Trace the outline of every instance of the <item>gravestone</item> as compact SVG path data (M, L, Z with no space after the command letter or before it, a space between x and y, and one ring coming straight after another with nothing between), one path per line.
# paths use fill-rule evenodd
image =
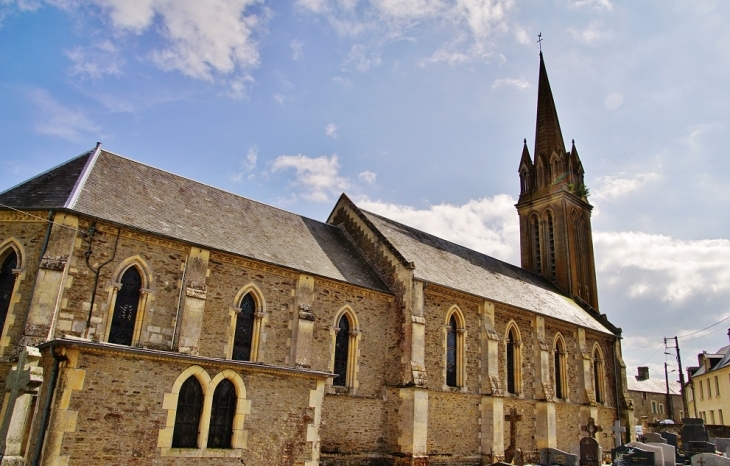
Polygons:
M686 445L692 441L700 441L709 442L709 435L705 429L703 421L701 418L683 418L682 420L683 424L681 433L682 443L686 450Z
M644 443L636 442L631 442L626 444L626 446L630 446L635 447L654 452L654 456L655 462L654 466L664 466L664 460L663 451L660 447Z
M623 444L623 439L622 434L626 432L626 428L621 426L620 421L616 420L610 430L614 433L615 447L617 447Z
M611 450L612 462L613 466L654 466L655 462L655 457L654 452L636 447L631 447L627 445L622 445Z
M602 449L595 438L585 437L580 440L580 466L599 466L602 462Z
M647 445L658 447L662 449L663 454L664 466L676 466L676 451L674 447L666 443L659 443L647 442Z
M677 434L670 432L660 432L660 435L666 440L667 444L674 446L675 450L675 463L684 463L684 457L680 455L678 444L678 440L679 436Z
M692 457L691 462L692 466L730 466L730 458L728 458L711 453L701 453Z
M709 441L715 445L717 451L725 452L730 445L730 438L710 438Z
M714 444L708 442L698 441L690 441L686 450L685 451L685 455L688 459L698 454L705 453L716 453L716 448Z
M649 432L648 432L643 434L643 439L645 443L666 443L666 441L659 433Z
M540 450L540 465L545 466L551 466L555 465L566 466L578 466L577 455L553 448L544 448Z
M522 415L518 415L516 408L511 408L510 413L511 414L505 415L505 420L510 422L510 443L508 447L505 451L505 461L509 463L513 461L515 456L516 448L517 424L520 421L522 421Z

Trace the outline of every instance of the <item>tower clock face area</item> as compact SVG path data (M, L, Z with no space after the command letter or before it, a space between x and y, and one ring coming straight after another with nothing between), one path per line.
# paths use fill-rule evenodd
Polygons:
M591 206L587 199L588 192L584 184L584 173L583 166L573 140L570 150L566 149L543 57L541 52L540 61L534 155L531 155L525 138L518 171L520 182L520 194L517 208L520 218L521 248L521 263L523 268L545 277L551 281L570 297L579 299L596 309L598 304L590 222Z

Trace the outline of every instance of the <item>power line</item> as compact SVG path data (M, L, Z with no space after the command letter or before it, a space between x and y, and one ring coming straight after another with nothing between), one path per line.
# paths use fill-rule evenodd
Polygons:
M58 226L69 229L75 232L77 231L77 229L61 223L57 223L40 216L36 215L30 213L4 204L0 204L0 207L6 208L20 213L28 216L34 218L38 219L46 223L50 223L55 226Z
M717 325L729 319L730 319L730 315L725 318L709 326L697 331L677 337L678 338L684 338L701 332ZM710 332L713 333L715 332Z

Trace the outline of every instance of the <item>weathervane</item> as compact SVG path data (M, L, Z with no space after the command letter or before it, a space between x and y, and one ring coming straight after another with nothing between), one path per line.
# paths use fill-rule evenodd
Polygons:
M541 31L538 35L538 39L537 41L539 45L540 49L540 54L542 53L541 48L541 44L542 40L543 40L541 36Z

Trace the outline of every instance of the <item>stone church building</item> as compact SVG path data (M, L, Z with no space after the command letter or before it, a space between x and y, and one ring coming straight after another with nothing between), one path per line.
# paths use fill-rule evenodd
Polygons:
M599 312L590 218L583 168L574 144L566 150L541 53L534 158L525 144L519 161L521 260L520 268L364 210L343 194L324 224L139 163L97 147L0 194L0 384L6 387L0 426L1 465L175 464L238 465L480 465L510 459L516 447L529 452L546 446L575 451L591 417L604 430L596 436L605 451L613 446L612 423L631 424L631 403L626 390L619 331Z

